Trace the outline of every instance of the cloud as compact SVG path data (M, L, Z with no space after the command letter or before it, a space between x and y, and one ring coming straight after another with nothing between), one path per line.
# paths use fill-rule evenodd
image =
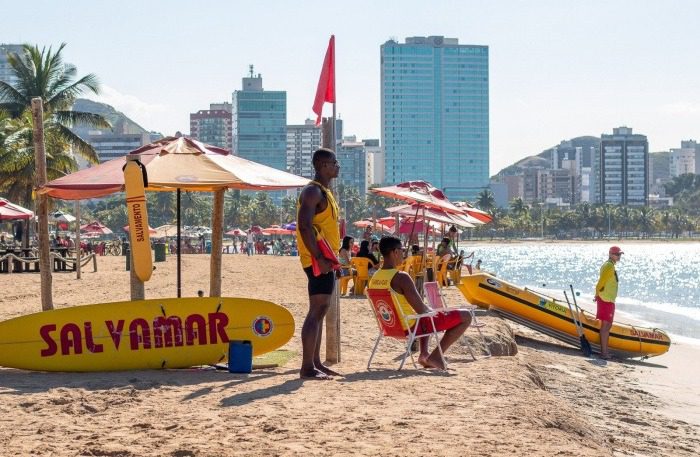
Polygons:
M670 115L687 115L685 116L695 115L700 113L700 103L694 102L687 102L677 102L661 106L660 111L665 114Z
M92 95L88 97L92 100L108 104L125 114L140 125L149 129L154 129L159 123L159 119L169 111L167 105L149 103L144 101L133 95L125 94L112 87L105 85L101 85L101 93L98 95Z

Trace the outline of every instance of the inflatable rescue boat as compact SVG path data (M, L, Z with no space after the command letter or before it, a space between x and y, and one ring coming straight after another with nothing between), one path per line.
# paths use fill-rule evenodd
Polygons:
M472 304L494 311L508 319L579 348L579 339L574 318L582 324L584 334L591 345L594 352L600 352L600 337L599 333L600 323L591 313L578 309L571 303L571 311L567 302L547 296L527 288L517 286L485 273L481 273L461 277L461 283L457 286L465 298ZM614 322L610 332L609 343L609 353L618 358L647 357L657 356L666 353L670 346L670 339L667 333L661 330Z

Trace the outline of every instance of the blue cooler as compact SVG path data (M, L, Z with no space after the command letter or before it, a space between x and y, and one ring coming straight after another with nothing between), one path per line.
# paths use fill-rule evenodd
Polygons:
M228 365L228 369L230 373L252 373L252 345L250 341L246 340L233 340L229 342Z

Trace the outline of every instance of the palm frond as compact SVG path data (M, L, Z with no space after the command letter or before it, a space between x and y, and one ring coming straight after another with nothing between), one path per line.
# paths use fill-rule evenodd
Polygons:
M58 123L52 123L49 128L54 133L72 147L74 152L75 153L91 163L99 163L99 158L94 148L80 137L74 133L67 127Z
M56 122L68 127L72 127L78 125L85 125L91 127L98 128L111 129L112 127L108 121L101 115L87 112L71 111L59 111L52 113L52 115Z

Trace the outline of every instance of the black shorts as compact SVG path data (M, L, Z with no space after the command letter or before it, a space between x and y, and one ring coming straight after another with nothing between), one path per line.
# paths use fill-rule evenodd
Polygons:
M333 293L335 280L335 271L331 271L327 273L318 276L314 276L312 267L303 268L308 278L308 290L309 296L318 295L329 295Z

